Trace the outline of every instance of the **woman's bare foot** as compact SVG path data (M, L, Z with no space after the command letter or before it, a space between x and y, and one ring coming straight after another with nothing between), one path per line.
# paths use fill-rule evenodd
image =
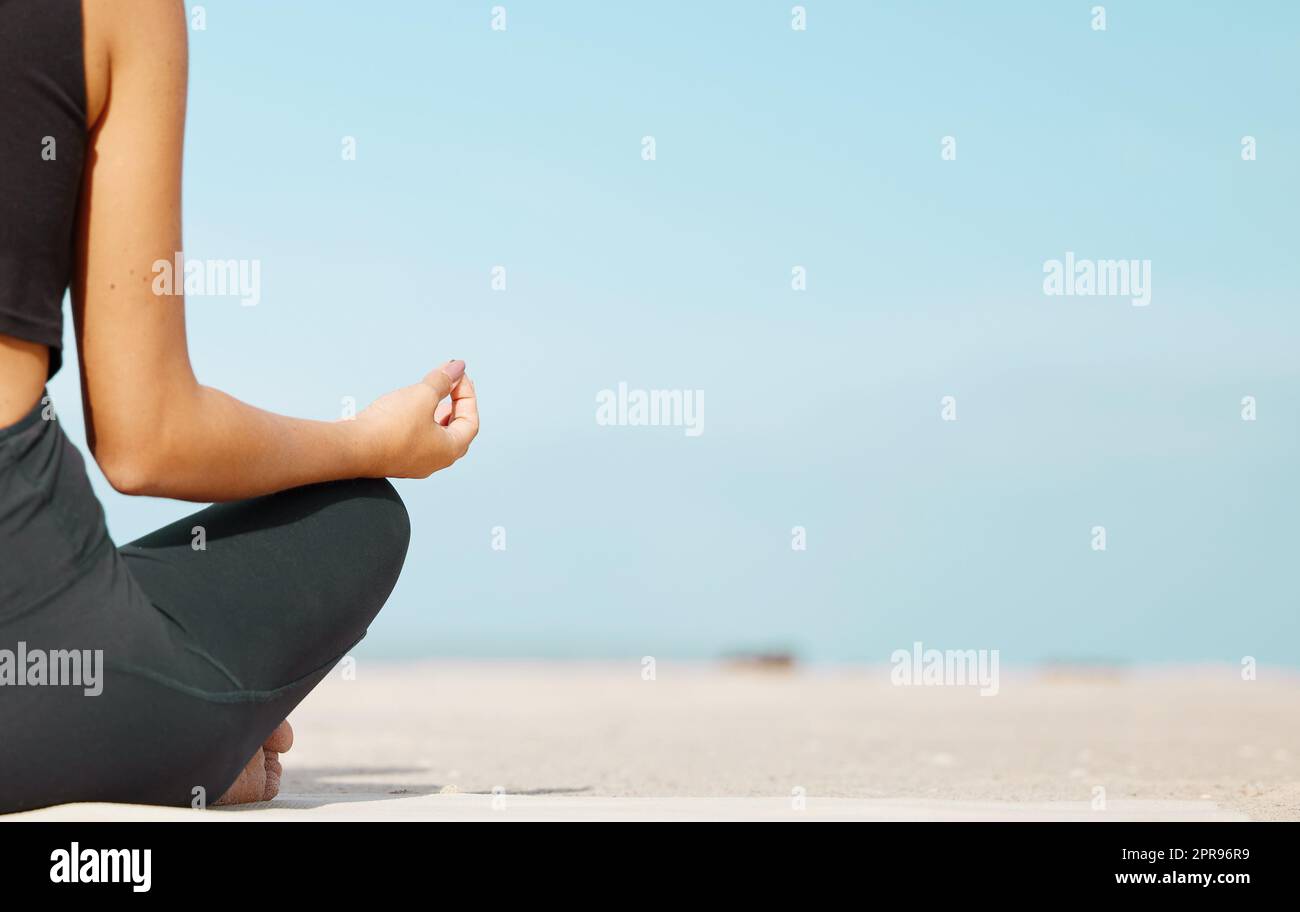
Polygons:
M278 794L282 772L279 754L289 750L294 742L292 729L287 721L280 724L254 755L235 781L215 805L229 805L271 800Z

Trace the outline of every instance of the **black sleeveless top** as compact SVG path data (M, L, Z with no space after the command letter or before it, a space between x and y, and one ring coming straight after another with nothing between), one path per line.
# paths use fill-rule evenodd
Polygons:
M50 346L50 376L61 366L62 300L72 277L75 228L87 139L81 0L0 0L0 333Z

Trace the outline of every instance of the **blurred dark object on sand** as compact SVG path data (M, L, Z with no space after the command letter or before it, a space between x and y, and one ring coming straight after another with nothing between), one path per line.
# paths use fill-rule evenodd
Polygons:
M740 671L785 672L793 670L797 662L795 654L788 650L771 650L757 651L737 650L723 655L722 660L726 668Z

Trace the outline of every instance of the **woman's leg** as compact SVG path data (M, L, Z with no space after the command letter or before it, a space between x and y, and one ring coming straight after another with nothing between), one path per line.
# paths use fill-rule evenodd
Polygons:
M179 626L214 663L227 671L237 690L268 691L313 673L325 663L340 657L359 640L389 595L402 568L409 539L409 523L404 505L387 480L360 479L314 485L243 501L212 505L119 548L128 570L158 610Z
M360 479L309 486L249 500L210 506L118 549L128 571L152 604L175 628L191 659L217 671L230 685L212 714L228 732L207 769L195 773L194 784L203 784L210 802L222 794L273 730L365 633L367 627L387 599L400 573L409 541L409 522L404 505L387 480Z
M44 420L38 404L22 421L0 431L0 814L73 801L107 801L179 805L210 804L222 795L273 730L362 635L388 596L403 564L409 536L407 512L386 480L358 480L309 486L249 500L212 506L117 550L110 539L79 454L54 420Z

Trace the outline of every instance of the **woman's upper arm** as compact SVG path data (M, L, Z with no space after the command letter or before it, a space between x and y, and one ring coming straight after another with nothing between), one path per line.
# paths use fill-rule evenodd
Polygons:
M164 431L168 406L196 388L186 346L183 296L162 296L154 293L155 261L171 263L181 247L181 181L188 66L185 10L180 0L133 0L129 4L88 1L84 4L88 83L99 77L91 71L91 60L106 61L106 85L92 86L88 94L92 104L102 96L103 108L91 129L78 226L78 264L72 292L88 438L101 466L130 458L130 453Z

